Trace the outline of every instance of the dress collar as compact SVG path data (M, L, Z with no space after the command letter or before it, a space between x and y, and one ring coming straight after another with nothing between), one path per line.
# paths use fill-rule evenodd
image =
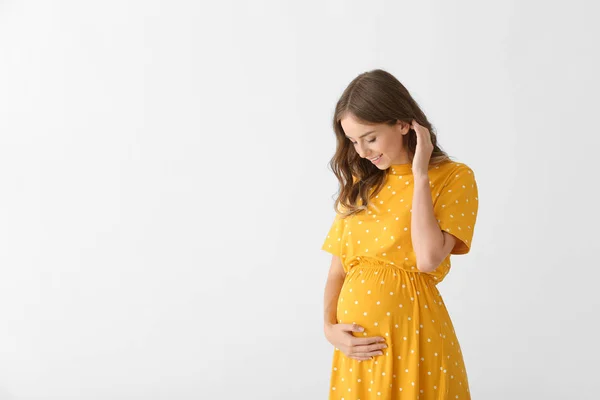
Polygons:
M408 175L412 174L412 163L408 163L404 164L391 164L389 168L390 174L395 175Z

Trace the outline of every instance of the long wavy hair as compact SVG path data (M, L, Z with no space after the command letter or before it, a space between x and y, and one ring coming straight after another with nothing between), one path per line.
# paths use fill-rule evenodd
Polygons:
M361 123L366 125L384 123L393 126L399 119L411 125L413 119L429 130L434 148L429 163L429 167L453 160L438 146L435 130L419 106L402 83L391 74L381 69L375 69L358 75L346 88L337 102L333 119L333 127L337 142L335 154L328 164L339 182L339 189L334 204L334 208L337 214L344 218L368 209L370 198L378 193L383 187L390 169L380 170L368 160L359 156L352 144L346 137L340 121L350 113ZM411 164L416 151L417 141L416 132L411 128L405 136L405 143Z

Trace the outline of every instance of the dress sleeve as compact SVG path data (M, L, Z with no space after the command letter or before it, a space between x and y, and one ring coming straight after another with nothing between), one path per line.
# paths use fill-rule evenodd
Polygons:
M334 220L332 224L321 248L323 250L339 257L341 257L342 251L342 239L344 228L344 223L340 215L336 213Z
M466 254L470 251L478 210L478 189L473 170L463 163L459 168L455 169L440 192L435 204L434 213L442 231L443 230L453 235L458 239L455 245L450 254Z

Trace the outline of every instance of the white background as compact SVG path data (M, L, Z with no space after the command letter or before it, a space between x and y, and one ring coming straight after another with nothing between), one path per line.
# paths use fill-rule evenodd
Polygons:
M336 147L331 122L335 103L348 83L359 73L379 67L392 73L408 88L435 127L441 148L474 170L479 189L480 208L471 253L454 257L451 274L439 285L461 343L473 399L598 399L598 390L598 238L598 93L600 89L598 7L594 2L294 1L1 1L0 10L0 399L327 399L333 348L323 336L323 291L331 256L320 249L334 216L333 199L338 184L327 165Z

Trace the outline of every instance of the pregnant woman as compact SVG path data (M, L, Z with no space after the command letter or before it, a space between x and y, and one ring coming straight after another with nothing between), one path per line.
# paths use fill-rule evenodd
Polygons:
M451 319L436 285L443 280L450 270L450 255L466 254L470 250L478 209L478 191L473 171L467 164L452 161L439 147L431 124L405 87L388 72L379 69L361 74L349 84L336 105L333 126L337 141L337 148L330 165L341 186L334 207L337 213L321 249L333 255L324 295L325 337L334 346L329 395L329 399L357 400L382 399L470 399L467 372Z

